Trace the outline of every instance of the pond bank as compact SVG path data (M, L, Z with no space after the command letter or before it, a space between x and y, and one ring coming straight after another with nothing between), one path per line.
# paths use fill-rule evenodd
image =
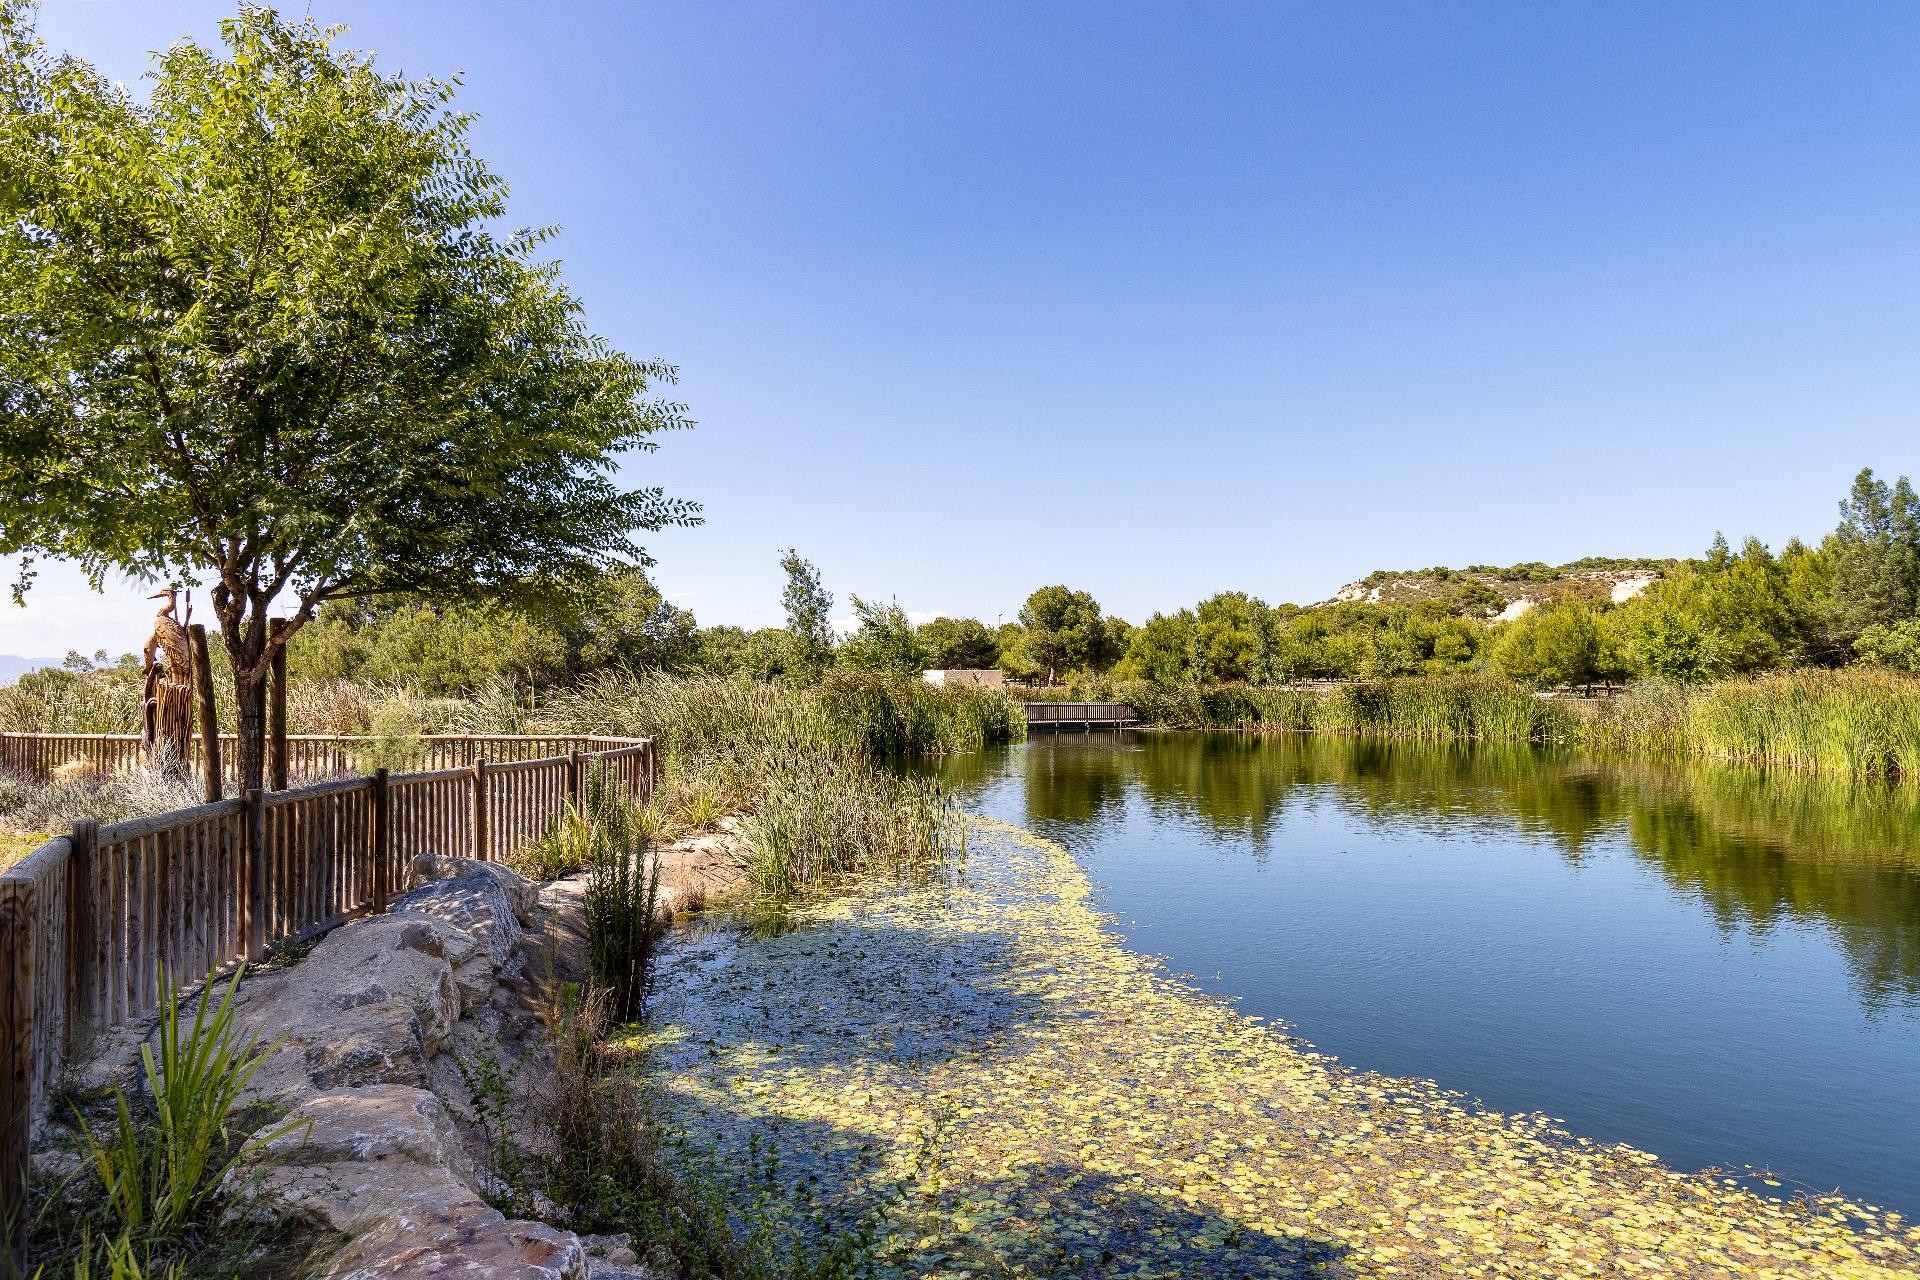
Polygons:
M1664 1167L1649 1154L1573 1138L1544 1117L1484 1113L1431 1083L1356 1072L1194 990L1118 944L1089 902L1089 880L1063 849L1012 827L979 821L957 882L805 907L793 932L750 940L719 931L685 939L662 962L654 1010L666 1043L654 1056L655 1077L722 1146L777 1148L785 1167L826 1206L898 1203L880 1255L906 1275L1425 1275L1920 1276L1920 1234L1896 1217L1831 1197L1786 1202Z

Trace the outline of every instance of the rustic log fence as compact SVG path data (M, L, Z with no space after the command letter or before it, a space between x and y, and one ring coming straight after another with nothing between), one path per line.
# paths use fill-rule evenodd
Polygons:
M361 735L288 734L284 737L289 780L316 782L371 771L366 766L375 755L411 754L417 751L416 767L428 771L471 768L480 757L493 762L517 762L581 751L590 752L622 741L581 735L488 735L428 734L413 738L383 740ZM147 763L145 748L138 734L43 734L0 732L0 772L43 783L65 767L112 773L131 771ZM220 734L223 779L230 790L236 784L237 736ZM201 750L185 765L197 778L203 771Z
M391 897L406 887L413 857L427 852L491 859L508 858L558 825L568 806L594 786L645 801L660 764L653 739L442 735L426 739L428 771L343 777L291 790L262 792L108 826L83 821L0 874L0 1225L23 1213L27 1151L65 1063L90 1031L145 1020L158 1009L163 980L191 986L283 943L305 941L353 918L386 910ZM137 736L5 735L0 744L0 767L41 777L78 756L102 768L131 768L142 760ZM306 771L332 768L367 748L368 739L313 736L288 740L312 744Z

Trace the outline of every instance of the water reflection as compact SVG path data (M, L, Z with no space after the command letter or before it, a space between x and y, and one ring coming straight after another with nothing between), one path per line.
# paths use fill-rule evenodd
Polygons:
M1601 842L1621 840L1675 890L1700 902L1721 929L1764 933L1786 919L1824 925L1845 957L1854 989L1867 1011L1920 1003L1920 860L1913 843L1920 824L1920 787L1849 786L1807 777L1718 766L1599 760L1570 753L1516 747L1424 744L1332 737L1207 734L1045 736L1011 752L945 760L938 767L945 781L963 796L981 791L1012 770L1020 777L1026 824L1043 833L1125 821L1129 802L1143 803L1154 816L1184 818L1217 841L1265 858L1287 816L1306 805L1331 803L1364 822L1455 834L1474 827L1541 838L1576 865Z

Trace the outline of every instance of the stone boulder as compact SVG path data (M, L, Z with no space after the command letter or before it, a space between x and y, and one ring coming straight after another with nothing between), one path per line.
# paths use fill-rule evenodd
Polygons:
M293 1218L342 1235L354 1236L395 1212L425 1218L443 1209L479 1199L462 1174L467 1171L460 1137L440 1098L425 1089L390 1084L320 1093L299 1104L283 1122L302 1126L263 1146L233 1178L240 1200L276 1218Z
M448 927L460 937L460 943L446 954L468 1008L486 996L496 981L516 963L523 932L513 900L529 896L532 905L524 912L529 916L538 909L538 891L508 869L466 859L436 859L436 864L461 863L465 866L449 877L431 880L408 892L392 904L391 913L395 918L422 917ZM518 886L510 896L507 883Z
M324 1273L329 1280L382 1280L390 1278L460 1277L464 1280L588 1280L588 1258L576 1235L538 1222L507 1219L499 1212L475 1201L417 1217L398 1212L384 1217L347 1245Z
M386 1083L424 1085L426 1060L446 1046L464 1006L451 958L478 951L475 943L459 930L419 915L392 915L353 922L333 931L305 959L285 970L249 975L235 999L237 1025L272 1045L266 1061L249 1084L247 1099L295 1106L313 1092Z
M496 882L518 922L530 927L536 923L539 909L539 887L502 864L460 857L427 853L417 855L412 862L412 883L414 887L476 874L488 876Z

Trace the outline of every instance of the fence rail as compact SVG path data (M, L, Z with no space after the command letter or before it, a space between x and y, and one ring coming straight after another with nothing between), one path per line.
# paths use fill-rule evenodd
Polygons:
M645 801L657 776L658 758L653 739L442 735L428 740L427 759L442 766L423 772L350 776L285 791L263 792L107 826L84 821L0 874L0 1224L20 1217L29 1144L70 1052L85 1031L143 1020L158 1008L163 979L190 986L285 941L311 937L357 916L386 910L391 896L404 889L413 857L428 852L496 859L509 857L553 828L591 785ZM98 767L130 767L142 758L135 736L7 735L0 747L0 767L45 760L48 772L72 758L73 743L96 744ZM368 740L312 736L297 740L365 751Z
M1138 715L1130 705L1113 702L1064 702L1043 701L1025 703L1026 718L1029 729L1075 729L1116 728L1138 724Z
M148 758L141 737L133 734L41 734L0 732L0 771L44 783L65 767L119 773L140 767ZM417 757L407 762L425 771L472 767L480 758L492 763L529 761L577 752L594 753L627 741L582 735L482 735L430 734L418 736ZM361 735L286 735L288 772L292 778L317 781L370 772L372 757L412 754L414 739L383 740ZM238 754L235 734L220 734L223 780L235 784ZM202 768L201 754L196 748L185 765L197 775Z

